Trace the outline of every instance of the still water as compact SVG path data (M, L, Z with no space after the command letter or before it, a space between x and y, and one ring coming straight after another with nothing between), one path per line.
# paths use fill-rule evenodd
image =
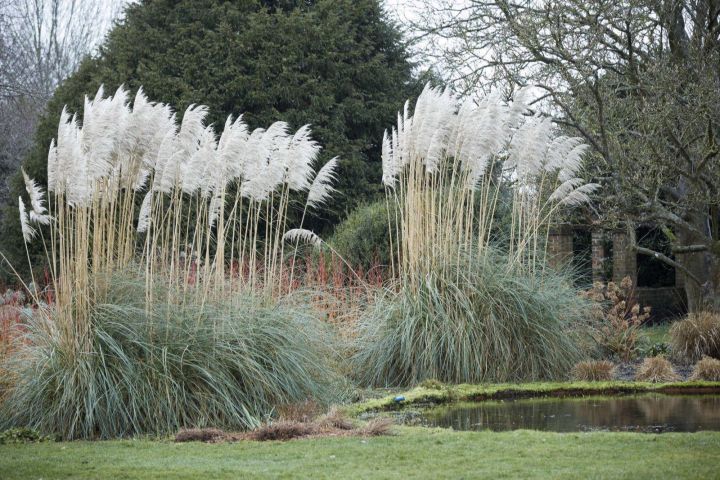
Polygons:
M418 424L435 427L451 427L457 430L484 430L501 431L526 429L561 432L586 431L632 431L660 433L665 432L691 432L711 430L720 430L720 395L677 395L645 394L641 395L572 398L543 398L463 403L429 409L421 414Z

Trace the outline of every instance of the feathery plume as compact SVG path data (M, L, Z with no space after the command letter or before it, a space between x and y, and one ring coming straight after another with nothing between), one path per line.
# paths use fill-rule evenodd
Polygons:
M210 228L213 228L216 222L223 207L222 196L216 193L212 196L209 207L209 211L208 224Z
M44 193L39 185L32 179L30 179L25 170L21 168L21 172L24 180L26 190L30 198L31 208L28 213L28 217L31 222L44 225L48 225L52 219L51 215L47 215L47 209L45 206Z
M387 130L384 132L382 146L382 183L386 186L391 188L395 185L398 176L402 168L402 164L400 160L396 155L395 144L396 133L393 127L391 136L388 136Z
M569 193L561 200L560 199L559 204L570 206L575 206L590 202L590 195L598 189L601 185L594 183L589 183L580 186Z
M298 242L302 242L307 243L312 245L316 248L320 247L322 243L322 239L317 235L313 232L309 230L300 228L296 228L287 231L283 236L283 241Z
M334 157L322 167L315 177L310 187L306 205L311 208L318 208L324 203L335 190L332 186L332 184L337 178L334 170L338 167L338 157Z
M142 233L147 232L150 225L151 219L151 213L153 194L153 190L148 191L143 200L139 213L137 229L137 233Z
M242 179L245 173L246 154L247 142L249 138L249 133L247 125L243 122L241 114L234 122L231 114L226 121L225 127L218 143L217 149L221 164L226 171L227 181Z
M30 226L29 222L29 218L26 210L25 205L21 197L18 197L19 210L21 227L22 232L25 243L32 241L36 234L36 230Z
M21 170L26 190L30 198L32 210L39 216L43 215L48 211L44 205L45 200L43 199L44 194L41 188L34 179L30 179L23 167Z
M303 191L311 187L310 181L313 173L312 165L315 161L321 149L318 143L312 140L311 135L310 125L303 125L294 135L290 141L286 152L287 158L284 163L286 164L286 172L284 180L292 191Z
M571 178L561 183L549 197L547 201L561 201L582 184L583 180L580 178Z
M53 193L56 189L57 182L58 160L58 155L57 148L55 143L55 139L52 138L48 153L47 175L48 179L48 191Z

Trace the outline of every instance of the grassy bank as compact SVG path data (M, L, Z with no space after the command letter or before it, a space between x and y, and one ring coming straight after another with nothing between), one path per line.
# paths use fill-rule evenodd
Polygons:
M280 442L245 442L222 444L185 443L177 444L166 441L125 441L48 443L0 446L0 477L5 479L46 478L184 479L207 478L495 478L648 478L711 478L717 475L716 455L720 448L720 432L687 434L582 433L564 434L524 431L498 433L484 432L453 432L447 430L397 427L398 436L367 438L329 438Z
M546 396L574 396L600 394L658 392L661 393L715 393L720 392L720 382L706 382L702 381L662 383L615 381L605 382L543 382L502 384L460 385L447 385L439 384L428 386L419 386L405 392L400 392L380 398L373 398L353 405L347 408L346 413L353 415L369 411L391 410L400 408L405 405L421 403L443 403L451 401L471 401L510 398L524 398ZM398 396L404 397L400 403L395 400Z

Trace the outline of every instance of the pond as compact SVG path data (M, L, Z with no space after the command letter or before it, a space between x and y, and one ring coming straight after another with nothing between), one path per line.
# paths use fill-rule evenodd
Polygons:
M630 431L655 433L670 432L691 432L711 430L720 430L720 395L680 395L644 394L640 395L569 398L543 398L463 403L433 408L422 413L415 423L433 427L451 427L456 430L484 430L501 431L527 429L560 432L589 431Z

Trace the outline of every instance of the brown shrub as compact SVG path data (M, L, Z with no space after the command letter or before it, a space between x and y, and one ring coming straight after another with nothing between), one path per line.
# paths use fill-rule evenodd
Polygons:
M322 413L323 409L317 402L311 400L307 400L303 402L282 405L277 408L279 419L290 422L309 422Z
M317 432L317 428L314 424L297 422L281 421L279 422L267 424L249 433L248 437L253 440L261 441L282 440L287 440L307 436Z
M175 438L175 442L190 442L194 441L207 442L212 442L224 439L225 433L218 429L212 428L197 428L195 429L183 429L179 431Z
M673 354L683 359L693 362L705 356L720 358L720 314L709 312L697 312L689 315L684 319L673 324L670 329L671 345Z
M595 302L591 314L598 325L594 333L595 339L606 354L614 355L623 360L630 360L637 354L640 326L650 317L650 308L645 306L642 310L636 301L631 277L625 277L619 285L614 282L610 282L606 285L599 282L594 283L592 288L584 293L584 297Z
M655 383L676 381L681 380L679 376L674 370L671 363L665 358L661 356L645 358L635 374L635 379L639 381L646 381Z
M362 436L379 436L390 435L394 422L392 418L386 417L377 417L370 420L357 431Z
M577 363L573 368L571 372L571 377L573 380L586 381L607 381L612 380L614 373L614 363L604 360L602 361L582 361Z
M336 407L332 407L328 413L318 418L316 422L317 425L322 428L334 428L342 430L352 430L354 427L353 423L341 412Z
M690 379L692 380L715 381L720 381L720 360L705 356L701 360L696 363L693 369Z

